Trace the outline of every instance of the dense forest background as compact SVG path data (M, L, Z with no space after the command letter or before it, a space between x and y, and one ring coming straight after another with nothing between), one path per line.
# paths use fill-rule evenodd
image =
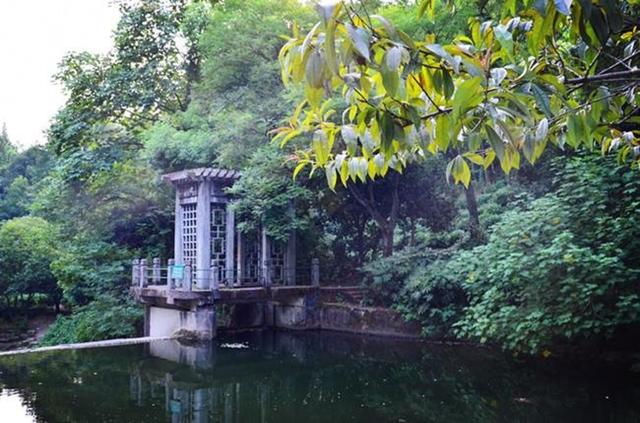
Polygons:
M320 257L323 284L363 284L371 287L366 304L395 307L407 318L421 322L426 336L441 339L459 338L493 343L514 351L553 353L571 347L625 347L637 333L640 321L640 225L640 183L635 172L593 152L574 153L549 148L538 166L522 163L519 170L507 176L494 165L474 172L469 190L446 183L446 158L435 156L379 180L328 190L323 176L293 178L295 142L282 149L270 142L270 131L282 124L302 95L295 86L284 89L277 56L294 22L307 30L316 19L315 11L294 0L227 0L220 2L173 0L119 0L122 17L113 33L114 47L108 56L73 51L62 59L55 79L65 88L69 100L51 122L46 145L19 152L3 130L0 139L0 311L8 319L42 305L66 310L49 331L43 343L74 342L135 335L139 328L142 311L128 299L132 258L172 256L173 194L158 175L183 168L206 166L240 169L244 175L233 189L236 212L247 231L254 221L263 221L272 237L281 238L294 227L300 236L300 261ZM431 22L419 18L411 2L386 5L372 0L362 6L382 15L415 39L433 31L444 41L465 30L468 17L491 18L499 4L459 0L454 14L445 9ZM296 205L295 217L287 211L292 199Z

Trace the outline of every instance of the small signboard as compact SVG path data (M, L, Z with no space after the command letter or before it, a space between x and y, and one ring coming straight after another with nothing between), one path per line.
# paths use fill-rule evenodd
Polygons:
M181 414L182 412L182 405L180 400L177 400L171 399L169 405L170 410L172 414Z
M177 264L172 266L171 274L171 278L176 279L183 279L184 277L185 266L182 264Z

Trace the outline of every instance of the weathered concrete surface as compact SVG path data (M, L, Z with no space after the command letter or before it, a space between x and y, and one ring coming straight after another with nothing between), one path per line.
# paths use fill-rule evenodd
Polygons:
M146 306L148 311L149 318L148 329L149 331L148 336L155 337L170 337L179 332L186 333L192 333L195 337L203 339L213 339L216 333L215 316L215 311L213 306L199 306L192 310L183 310L152 306ZM145 323L145 331L147 326Z
M223 304L218 313L218 328L231 329L244 329L259 328L270 325L265 320L266 315L265 310L266 305L263 301L259 303L245 303Z
M305 290L298 291L296 295L284 297L274 295L272 303L273 305L273 327L291 329L320 329L321 325L320 316L321 304L319 300L319 289L313 290Z
M375 307L367 307L348 304L324 303L321 309L321 317L320 328L326 330L376 335L406 337L419 337L421 333L420 325L415 322L406 322L399 313L390 309Z
M320 288L320 300L324 303L343 303L360 304L366 298L367 288L360 286L324 286Z

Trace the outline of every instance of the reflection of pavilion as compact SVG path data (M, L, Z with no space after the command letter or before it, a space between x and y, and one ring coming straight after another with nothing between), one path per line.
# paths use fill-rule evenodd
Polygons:
M323 420L330 419L327 410L339 421L346 417L351 403L338 401L341 395L355 394L349 389L367 389L360 385L354 386L354 378L347 376L343 379L345 370L356 378L360 370L337 363L336 357L364 357L363 363L373 360L383 363L398 362L419 363L422 353L411 340L394 340L392 349L388 339L364 337L335 333L330 336L308 333L262 331L244 335L252 348L220 348L216 344L182 345L175 340L149 343L149 357L141 360L131 369L129 378L130 398L140 408L161 407L170 422L294 422L323 415Z
M176 341L164 341L149 344L149 351L152 356L163 359L161 362L153 361L154 366L147 366L144 362L130 374L130 396L141 407L149 406L145 402L149 398L163 404L169 421L202 423L209 422L267 421L267 410L270 388L269 383L256 381L250 377L243 377L230 369L219 375L214 368L216 346L208 345L182 345ZM245 404L252 404L241 409L241 401L251 396L252 401L244 401Z

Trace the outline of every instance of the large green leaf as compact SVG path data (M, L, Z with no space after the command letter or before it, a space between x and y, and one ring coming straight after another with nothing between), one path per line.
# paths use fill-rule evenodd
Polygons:
M354 47L358 53L368 61L370 61L370 34L366 29L362 28L356 28L349 24L346 25L349 35L350 39Z
M495 153L501 162L504 158L505 150L505 143L497 133L493 127L489 125L485 125L485 129L488 137L488 140Z
M311 87L315 88L319 88L323 86L324 81L325 77L326 65L325 59L321 52L317 50L312 53L307 62L306 67L305 75L307 82Z
M551 110L549 97L547 95L539 86L535 84L531 84L531 89L535 99L537 105L547 118L551 119L553 116L552 110Z
M402 57L402 47L395 46L386 51L384 64L387 70L392 71L397 71L400 65Z
M395 126L394 122L393 117L390 113L386 112L381 114L379 122L381 137L381 151L383 155L387 156L392 153L391 148L394 136L395 130Z
M456 120L467 110L478 105L482 102L482 89L481 85L482 79L481 77L474 77L463 82L455 91L452 104L452 115L454 120Z
M386 69L381 72L382 77L383 85L389 96L394 97L397 95L399 89L400 83L400 78L398 72L393 70L388 70Z

